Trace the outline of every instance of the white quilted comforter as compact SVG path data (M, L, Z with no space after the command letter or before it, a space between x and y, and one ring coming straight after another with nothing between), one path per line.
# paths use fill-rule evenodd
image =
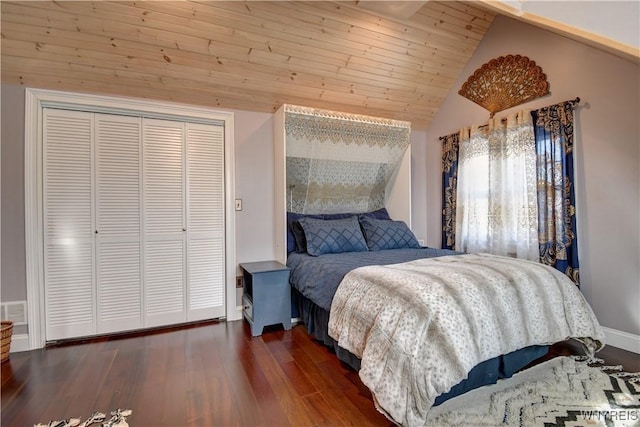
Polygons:
M594 347L599 350L604 342L603 332L589 305L575 285L562 273L550 267L535 262L483 254L467 254L419 260L395 265L363 267L346 274L335 295L330 312L329 333L341 346L361 358L360 378L371 391L377 408L394 422L407 426L423 425L436 397L463 380L474 366L486 360L527 346L556 343L571 337L596 340Z

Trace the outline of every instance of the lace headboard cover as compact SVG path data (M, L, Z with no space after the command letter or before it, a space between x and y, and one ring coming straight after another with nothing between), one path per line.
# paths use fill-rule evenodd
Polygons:
M286 189L287 211L305 214L372 211L385 206L385 191L389 182L399 165L405 151L409 145L411 128L409 122L378 118L373 117L291 105L284 105L286 143Z

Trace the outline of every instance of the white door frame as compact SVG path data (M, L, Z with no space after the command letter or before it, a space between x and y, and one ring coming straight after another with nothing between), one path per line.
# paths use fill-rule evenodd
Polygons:
M26 267L29 345L30 349L42 348L45 344L44 285L42 206L42 110L47 107L125 115L134 115L152 118L170 119L200 123L215 123L225 125L225 251L226 269L225 300L227 320L239 320L241 315L236 306L235 218L234 203L235 196L234 149L234 113L174 103L117 97L27 88L25 93L25 227Z

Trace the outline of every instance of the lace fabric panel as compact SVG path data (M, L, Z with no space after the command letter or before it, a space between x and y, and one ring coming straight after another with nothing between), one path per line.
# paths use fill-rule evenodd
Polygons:
M349 212L359 213L384 208L386 187L398 167L410 140L410 123L404 122L295 106L286 106L285 113L287 181L287 211L307 214Z
M468 252L485 252L539 261L536 174L536 160L535 143L530 113L524 111L508 116L505 124L498 118L490 120L488 127L484 129L472 128L468 139L461 136L457 204L456 249Z

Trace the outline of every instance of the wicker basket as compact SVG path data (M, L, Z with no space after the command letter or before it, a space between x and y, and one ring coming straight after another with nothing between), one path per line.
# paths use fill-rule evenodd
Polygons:
M1 358L0 362L3 363L9 359L10 347L13 330L13 321L1 321Z

